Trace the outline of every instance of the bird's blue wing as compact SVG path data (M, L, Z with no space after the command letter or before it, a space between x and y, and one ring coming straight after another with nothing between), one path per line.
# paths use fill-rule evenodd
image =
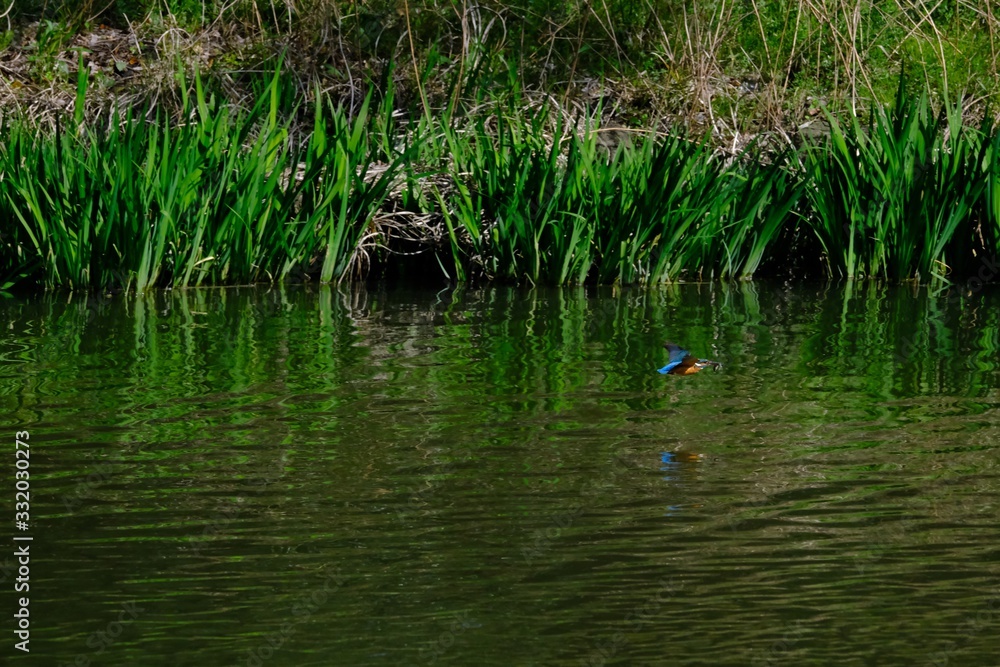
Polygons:
M676 367L682 363L682 359L675 360L677 361L672 361L665 366L656 371L661 374L668 374L672 369Z
M689 353L687 350L675 344L669 342L664 344L665 349L667 349L669 354L669 362L682 361Z
M664 348L668 351L669 355L668 364L662 368L658 369L658 373L663 374L667 374L674 368L681 364L685 358L689 355L689 352L683 348L673 343L668 342L664 344Z

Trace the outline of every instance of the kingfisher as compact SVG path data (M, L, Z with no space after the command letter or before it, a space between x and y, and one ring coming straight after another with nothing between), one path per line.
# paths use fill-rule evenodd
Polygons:
M721 363L705 359L700 359L696 358L683 348L671 342L667 342L663 344L669 355L668 364L657 371L661 374L682 375L687 375L696 373L707 367L711 367L715 370L721 369Z

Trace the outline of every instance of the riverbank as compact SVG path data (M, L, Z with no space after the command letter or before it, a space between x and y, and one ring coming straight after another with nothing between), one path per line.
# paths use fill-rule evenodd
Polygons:
M760 276L931 282L977 276L1000 251L1000 172L996 126L982 109L990 96L950 98L946 93L949 68L899 77L889 105L880 103L882 83L868 87L874 103L854 113L865 98L837 83L797 116L732 112L727 126L718 95L701 96L691 70L671 69L686 88L645 119L611 78L593 79L598 69L578 47L576 61L553 57L538 71L534 45L508 61L510 42L489 42L486 30L457 50L435 51L447 39L408 40L382 58L376 48L364 72L344 40L360 38L346 22L338 38L343 68L334 67L329 53L304 48L315 27L293 21L282 28L197 20L185 31L180 16L159 14L121 26L48 21L25 23L8 34L0 65L7 105L0 132L0 287L145 290L154 287L285 281L337 282L387 276L427 282L484 281L538 284L641 284ZM723 26L689 13L688 30ZM783 93L805 90L805 79L787 76ZM741 96L764 95L762 87L743 83ZM678 44L677 35L662 27L662 44ZM557 86L543 73L551 71L569 76ZM632 86L653 80L630 69ZM808 23L802 7L785 18ZM825 85L820 67L810 85ZM304 61L326 62L323 73Z

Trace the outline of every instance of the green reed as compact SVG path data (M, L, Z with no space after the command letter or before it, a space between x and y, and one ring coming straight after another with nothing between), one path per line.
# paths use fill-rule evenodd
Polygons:
M870 276L898 280L926 280L954 269L964 270L973 259L970 253L954 252L958 248L968 248L986 184L984 133L962 125L961 104L945 105L939 116L934 114L925 95L915 99L906 95L901 80L896 104L891 112L875 108L865 129L856 117L844 126L831 117L832 132L828 145L810 147L803 156L811 185L808 189L813 227L824 248L830 274L851 278Z
M563 123L558 122L547 139L547 111L543 110L526 119L496 114L496 132L487 131L486 119L479 119L467 134L448 126L444 131L453 157L454 194L448 201L439 196L439 203L446 219L453 245L458 242L457 228L470 240L467 254L488 277L513 281L525 280L535 283L563 284L570 281L581 282L593 263L591 237L593 225L587 214L588 194L581 189L583 172L597 165L593 155L593 137L576 138ZM464 275L462 252L456 252L454 258L458 275Z
M983 141L983 166L984 192L980 203L981 213L980 220L972 229L966 230L966 237L972 236L962 248L967 258L978 254L978 249L982 249L986 259L995 264L1000 256L1000 132L984 133L991 138ZM978 273L982 265L975 267L974 273Z
M964 126L957 103L935 113L926 97L908 98L901 88L893 111L874 110L869 122L833 120L829 141L774 155L754 145L735 156L712 151L708 141L679 134L655 137L637 133L611 149L601 141L600 110L577 119L544 107L532 110L514 93L492 103L482 97L473 111L462 113L451 107L439 116L420 114L405 122L395 115L391 88L377 105L367 99L352 117L316 91L306 123L280 112L290 107L276 75L252 109L231 111L207 93L196 75L183 123L162 116L116 118L107 131L83 127L81 113L50 134L13 121L0 128L0 291L20 282L76 289L147 288L310 279L326 283L364 277L367 260L394 262L393 237L424 239L450 280L486 279L537 284L658 284L682 280L747 279L766 261L777 267L788 257L789 222L797 219L818 238L824 257L788 259L825 261L829 277L924 281L976 272L983 257L1000 253L1000 137L989 124L977 129ZM86 93L86 79L80 79L77 104ZM405 225L426 225L408 237Z
M692 141L680 136L658 141L646 141L637 152L624 152L620 178L610 183L606 191L621 195L606 198L601 239L602 255L601 278L603 282L637 283L660 283L681 278L749 278L757 268L767 247L777 236L798 196L797 179L774 162L766 164L750 151L730 162L710 153L705 142Z
M344 280L373 231L372 222L389 190L399 161L390 162L377 176L366 177L374 152L369 144L368 102L352 120L339 108L316 103L312 130L305 142L291 139L288 123L278 119L279 96L276 76L268 92L249 112L232 112L207 96L196 77L189 121L178 125L159 115L152 124L130 117L115 120L113 130L99 131L74 125L46 135L17 124L4 128L0 157L0 210L7 281L35 278L46 285L85 289L123 287L142 291L157 284L178 286L282 280L293 272L314 273L324 282Z
M661 140L639 138L611 150L598 145L598 129L584 121L578 128L560 120L550 125L547 109L526 118L496 113L493 125L481 120L469 131L446 130L453 161L454 197L438 200L450 231L453 249L461 250L456 228L469 240L467 251L452 253L457 273L464 276L467 265L494 279L553 284L580 283L590 278L602 283L661 283L685 277L749 277L756 270L769 243L777 236L798 196L798 179L786 170L751 159L728 161L711 153L706 143L675 135Z

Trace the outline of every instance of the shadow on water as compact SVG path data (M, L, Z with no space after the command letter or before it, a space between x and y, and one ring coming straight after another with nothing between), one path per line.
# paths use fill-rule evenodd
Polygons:
M897 664L993 665L1000 618L996 461L1000 439L1000 294L944 294L869 284L788 289L744 284L674 286L660 290L593 288L416 291L254 288L179 290L142 297L46 297L0 302L0 421L5 432L31 431L35 569L31 573L32 651L57 663L209 665L581 664L842 665ZM658 375L667 338L723 365L722 371L686 377ZM9 584L15 575L9 559L0 562L0 577Z

